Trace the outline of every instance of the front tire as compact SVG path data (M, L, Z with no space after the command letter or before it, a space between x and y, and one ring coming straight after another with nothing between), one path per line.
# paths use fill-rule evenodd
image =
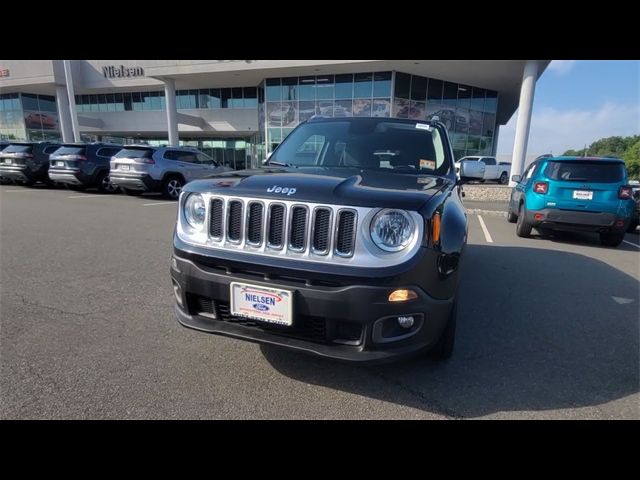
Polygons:
M533 226L526 221L526 209L524 205L525 204L521 204L519 209L516 227L516 232L517 236L524 238L530 237Z
M600 233L600 243L605 246L614 247L619 246L622 242L624 238L624 232L612 232L608 233Z
M428 356L435 360L441 361L449 359L453 353L455 342L455 335L457 319L457 301L454 300L447 324L440 338L434 347L429 352Z
M183 187L185 183L182 178L176 176L172 176L167 178L163 183L162 190L163 196L168 199L174 200L178 199Z
M516 223L518 217L512 211L510 205L508 208L507 217L506 217L508 222L511 223Z

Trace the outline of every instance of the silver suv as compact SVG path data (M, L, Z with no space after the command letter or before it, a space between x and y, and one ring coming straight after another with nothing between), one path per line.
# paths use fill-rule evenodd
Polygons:
M139 195L144 192L159 191L168 199L178 199L183 186L189 181L205 177L212 174L232 170L219 164L209 156L194 148L186 147L154 147L146 145L127 145L110 159L110 178L113 185L121 188L126 195Z

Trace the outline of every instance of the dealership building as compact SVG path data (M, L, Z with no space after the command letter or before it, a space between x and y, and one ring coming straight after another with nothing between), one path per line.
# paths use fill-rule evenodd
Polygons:
M500 128L519 109L513 158L516 165L525 155L535 83L550 62L546 60L278 60L28 60L0 60L0 139L97 141L195 146L227 165L238 169L259 164L298 124L314 115L333 116L370 116L429 119L436 115L449 129L456 159L466 155L495 155Z

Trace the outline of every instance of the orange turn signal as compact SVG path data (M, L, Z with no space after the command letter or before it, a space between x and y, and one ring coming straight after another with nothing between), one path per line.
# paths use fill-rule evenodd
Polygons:
M439 244L440 239L441 225L441 216L439 212L434 212L431 223L431 234L432 244L435 245Z
M411 300L418 298L418 295L413 290L407 289L398 289L391 292L388 298L388 302L401 302Z

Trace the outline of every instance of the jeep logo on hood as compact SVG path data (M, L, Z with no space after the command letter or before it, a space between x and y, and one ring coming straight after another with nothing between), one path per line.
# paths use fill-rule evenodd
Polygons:
M276 185L272 185L274 186L267 188L267 192L272 193L280 193L285 194L288 196L292 195L296 193L296 188L286 187L281 187Z

